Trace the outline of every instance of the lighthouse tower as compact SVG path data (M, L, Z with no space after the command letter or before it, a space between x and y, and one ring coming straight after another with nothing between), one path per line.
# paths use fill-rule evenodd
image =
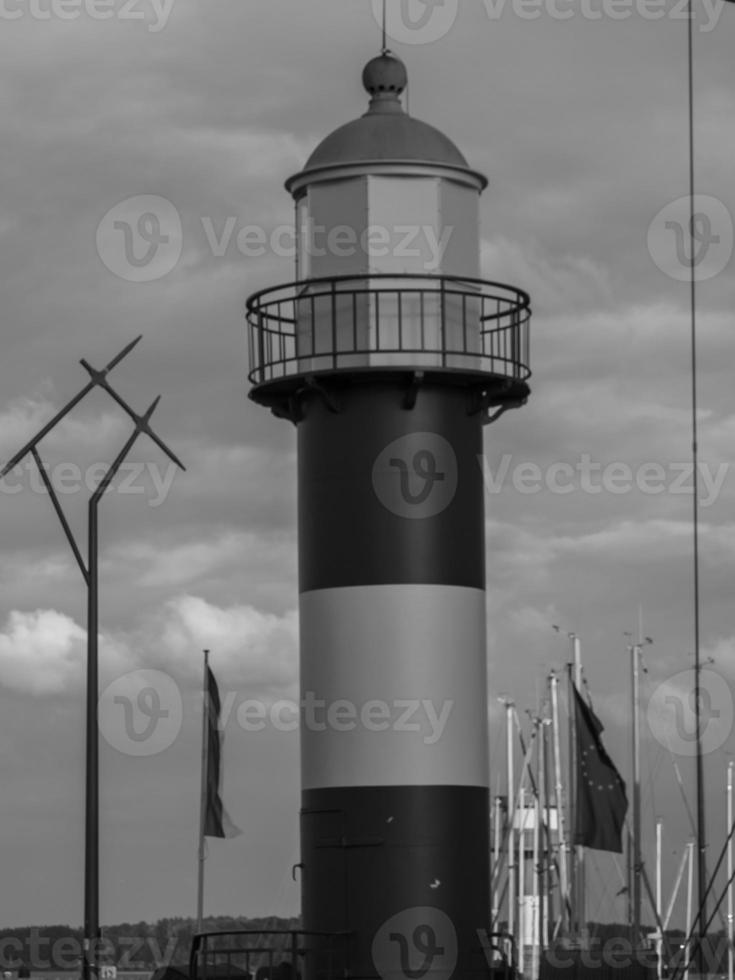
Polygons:
M331 977L486 977L488 969L477 932L489 924L488 777L483 449L483 424L527 399L529 298L522 290L479 279L479 198L487 183L444 134L406 114L400 98L408 80L403 63L386 50L363 69L363 84L371 99L365 114L330 134L286 185L296 204L297 281L258 292L247 300L251 398L297 426L298 446L301 738L301 857L303 928L325 955L306 956L300 968L308 980Z

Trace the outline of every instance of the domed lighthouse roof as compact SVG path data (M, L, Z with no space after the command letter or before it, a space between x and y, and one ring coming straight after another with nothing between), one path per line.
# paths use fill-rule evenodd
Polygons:
M367 173L406 172L407 165L412 172L438 168L444 176L453 176L482 190L488 182L484 176L472 170L464 156L452 141L438 129L408 115L401 104L400 97L408 82L405 64L391 53L386 51L366 64L362 78L364 87L371 97L369 108L363 116L339 127L324 139L312 153L302 171L287 181L286 188L297 197L304 185L321 180L354 173L356 168Z

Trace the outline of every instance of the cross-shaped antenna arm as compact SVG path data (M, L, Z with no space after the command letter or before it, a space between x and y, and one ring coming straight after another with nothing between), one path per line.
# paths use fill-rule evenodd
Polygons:
M90 505L96 505L111 483L120 467L140 434L144 432L150 434L148 423L160 400L160 396L157 396L151 405L142 416L135 416L135 427L127 441L99 484L90 500Z
M76 540L42 460L35 446L30 449L45 487L48 493L55 511L60 522L64 533L71 548L86 585L89 585L89 575Z
M159 397L144 416L139 416L111 386L101 372L96 371L84 358L79 361L93 380L109 394L134 422L137 428L149 436L156 445L167 455L170 460L182 470L187 469L184 465L155 432L149 427L148 422L158 402Z
M106 375L132 351L142 338L140 334L112 359L102 371L97 371L84 364L91 376L90 382L55 415L3 468L0 472L0 479L4 478L71 410L97 385L105 386Z

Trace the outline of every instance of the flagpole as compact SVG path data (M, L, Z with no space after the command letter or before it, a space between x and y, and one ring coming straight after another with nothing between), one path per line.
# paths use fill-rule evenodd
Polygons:
M201 764L200 801L200 813L198 851L197 917L197 933L202 932L203 922L204 880L204 869L206 857L205 848L205 832L207 799L207 779L209 698L208 693L208 674L209 650L204 650L203 684L202 691L202 741Z
M580 939L584 942L587 927L586 918L586 889L585 866L585 848L581 845L576 846L576 868L577 880L576 884L577 918ZM581 644L579 638L575 633L573 641L574 684L581 695L582 681ZM578 748L578 742L575 729L574 749L575 755L575 795L578 790L576 783L577 774L576 755Z
M559 836L560 876L562 916L569 911L569 888L567 870L568 841L565 828L563 788L561 765L558 701L558 677L553 670L549 677L552 711L552 735L554 758L555 780L555 793ZM569 926L571 932L571 920Z
M641 919L641 891L640 880L642 859L641 854L640 773L640 745L639 722L640 700L640 672L639 668L640 644L631 643L629 649L631 660L632 731L632 765L633 787L632 811L633 831L632 886L633 894L633 933L632 940L637 945L640 941Z

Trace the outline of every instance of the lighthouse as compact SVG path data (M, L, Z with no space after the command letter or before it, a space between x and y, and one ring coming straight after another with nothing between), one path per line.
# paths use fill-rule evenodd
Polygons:
M285 186L295 202L296 281L260 291L247 300L251 399L294 424L297 431L300 641L301 864L303 930L313 940L299 968L308 980L325 978L483 978L489 975L479 932L489 926L489 826L483 446L483 426L528 399L529 296L517 288L479 278L479 200L487 183L444 133L406 113L401 97L408 80L403 62L386 50L366 65L362 79L370 101L364 114L329 134Z

